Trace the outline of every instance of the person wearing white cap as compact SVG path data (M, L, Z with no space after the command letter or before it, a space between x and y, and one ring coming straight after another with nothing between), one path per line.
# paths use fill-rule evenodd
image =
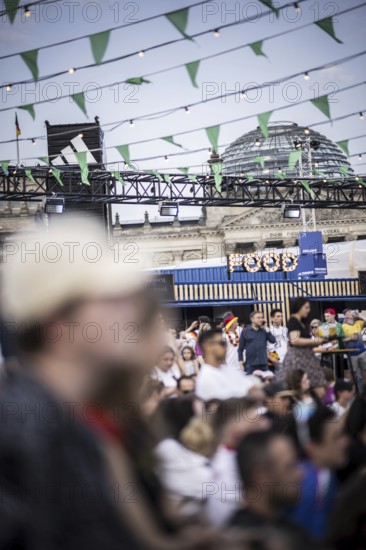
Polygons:
M90 399L98 386L112 373L124 367L138 369L152 361L160 342L153 327L155 311L148 294L146 278L136 265L126 263L107 247L105 231L92 221L64 217L47 230L17 235L3 246L2 311L9 331L17 332L19 365L8 367L0 389L0 406L3 413L0 422L0 492L7 497L0 502L0 548L22 547L52 550L59 548L73 550L78 548L118 550L122 547L141 548L131 523L121 512L109 489L105 458L100 451L97 433L91 426L102 424L103 410L90 408ZM86 492L89 486L98 490L98 499Z

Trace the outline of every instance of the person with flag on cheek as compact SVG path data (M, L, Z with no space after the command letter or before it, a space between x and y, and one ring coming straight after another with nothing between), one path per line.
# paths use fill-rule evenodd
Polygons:
M224 323L223 335L227 346L226 359L226 366L234 368L237 370L242 370L242 367L239 361L238 352L239 343L240 337L242 330L238 325L238 317L231 315L225 318Z

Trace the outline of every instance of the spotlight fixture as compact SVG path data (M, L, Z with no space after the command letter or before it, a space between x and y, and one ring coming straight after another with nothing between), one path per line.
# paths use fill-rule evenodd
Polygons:
M316 140L311 140L310 143L310 147L315 150L318 150L319 149L321 144L320 145L320 141Z
M159 211L159 215L162 216L171 216L176 217L178 214L178 203L171 201L160 201L158 204Z
M45 208L44 210L46 214L62 214L64 210L65 201L64 198L52 197L51 197L46 200L45 204Z
M145 53L142 49L141 51L139 51L138 55L140 58L144 57Z
M308 72L305 72L304 75L304 80L309 80L310 78L310 76Z
M285 205L283 208L283 218L288 219L299 219L301 214L301 207L298 205Z
M28 6L25 6L24 9L24 13L25 17L29 17L31 16L31 12Z
M294 140L293 142L296 149L302 149L303 143L303 142L298 140Z
M219 36L220 38L220 31L219 29L215 29L213 33L214 37L218 38Z

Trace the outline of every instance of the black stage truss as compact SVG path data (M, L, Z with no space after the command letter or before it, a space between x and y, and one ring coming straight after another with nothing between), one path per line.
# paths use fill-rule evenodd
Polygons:
M321 178L305 178L311 189L306 190L300 180L268 178L253 179L244 177L224 176L221 185L221 193L216 190L214 176L199 175L194 177L184 174L154 175L138 172L124 171L120 172L124 185L108 171L93 169L89 173L90 186L80 183L80 171L71 169L62 170L61 175L64 186L60 185L47 168L36 167L31 169L35 183L29 181L23 168L17 168L16 173L11 169L8 175L0 174L0 201L27 201L36 202L55 194L73 203L98 202L106 204L140 204L147 205L156 204L160 201L175 201L182 206L217 206L278 207L284 205L296 204L308 208L331 208L336 207L356 209L366 207L366 178L356 177L325 181Z

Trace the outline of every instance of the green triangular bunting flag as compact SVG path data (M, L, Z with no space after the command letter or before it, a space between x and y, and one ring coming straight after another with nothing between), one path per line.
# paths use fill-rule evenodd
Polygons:
M182 35L185 38L192 40L190 36L185 33L188 21L188 17L189 9L187 8L182 9L165 14L166 17Z
M8 176L9 174L8 168L10 163L10 161L0 161L0 165L5 175Z
M38 66L37 62L38 52L38 48L33 50L21 53L20 55L30 70L33 76L34 80L38 80Z
M172 144L181 148L183 148L183 146L182 145L177 143L174 141L174 137L172 136L167 136L162 138L160 138Z
M254 158L254 162L259 163L262 169L264 168L264 164L265 160L263 156L258 156Z
M39 157L39 161L40 159L42 163L43 162L48 165L49 165L49 157Z
M315 24L323 30L329 35L337 42L339 43L343 43L341 40L336 37L334 30L332 17L328 17L323 19L322 19L315 22Z
M5 9L11 23L13 23L14 20L17 12L17 9L20 3L20 0L4 0Z
M152 175L158 178L159 182L162 182L163 180L162 176L156 171L154 170L144 170L145 173Z
M210 141L215 152L219 151L218 150L218 140L220 129L220 125L214 125L216 126L209 127L205 129L207 135Z
M164 174L163 176L164 178L164 180L167 184L171 184L172 183L171 180L170 176L168 174Z
M87 113L85 103L85 97L83 92L78 92L80 93L72 94L71 96L74 102L76 103L86 116L88 116Z
M182 173L187 174L188 174L189 170L189 168L187 167L181 167L177 169L180 170Z
M196 183L197 183L197 176L190 174L192 175L188 175L189 182L190 181Z
M220 194L221 192L221 185L223 177L222 174L222 170L225 164L221 163L214 163L216 164L212 164L212 169L214 176L215 184L216 192L217 190Z
M81 180L83 184L90 185L90 183L88 179L89 170L87 160L87 152L83 151L84 152L76 152L74 153L76 157L80 167L81 175Z
M254 42L248 45L257 56L263 56L267 57L267 56L262 50L262 46L263 42L262 40L260 41Z
M340 141L336 142L336 143L340 149L341 148L348 157L349 155L349 150L348 146L349 140L342 140L344 141Z
M25 110L32 116L33 120L35 119L35 111L33 103L28 105L21 106L18 108Z
M151 81L147 80L142 77L134 77L126 80L125 83L131 84L134 85L138 85L151 83Z
M331 117L330 112L330 108L327 94L323 96L319 96L319 97L315 99L312 99L311 102L326 116L330 119Z
M63 185L63 183L61 177L61 171L59 169L53 168L52 170L52 174L57 181L62 187Z
M292 151L289 156L288 163L288 167L290 170L294 170L296 165L299 161L301 157L302 153L302 151L300 150L295 150L297 151Z
M196 81L196 78L200 62L199 60L195 61L194 61L185 65L189 75L192 83L194 87L198 88L198 85Z
M276 176L277 179L284 180L286 178L286 174L282 171L280 172L278 172Z
M123 179L119 171L114 171L116 172L112 172L112 176L118 180L122 185L125 185L126 183Z
M129 145L122 145L116 147L117 150L124 160L126 164L130 165L130 160Z
M36 184L37 183L34 178L30 169L26 169L25 172L26 177L32 181L32 182Z
M307 192L310 196L312 199L315 196L313 191L310 186L308 181L306 180L300 180L301 183Z
M273 0L260 0L262 4L263 4L271 9L276 15L278 18L280 10L274 7L272 1Z
M350 166L348 165L342 165L344 166L340 166L339 170L342 175L347 176L349 175L350 170Z
M96 64L100 64L105 54L108 44L110 35L110 31L108 30L99 33L93 34L89 36L92 51L94 59Z
M268 138L269 133L268 132L268 121L272 114L272 112L267 112L261 114L257 116L258 121L262 134L265 138Z

